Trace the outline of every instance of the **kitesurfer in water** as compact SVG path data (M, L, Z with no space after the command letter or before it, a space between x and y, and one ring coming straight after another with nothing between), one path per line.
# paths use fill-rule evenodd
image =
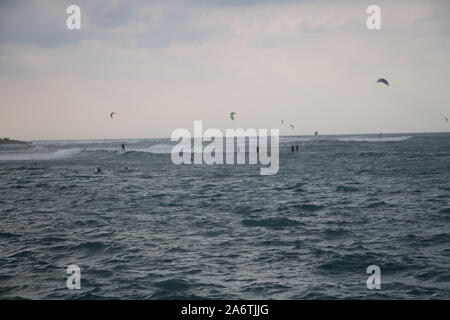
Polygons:
M123 143L121 144L122 152L125 152L125 145Z

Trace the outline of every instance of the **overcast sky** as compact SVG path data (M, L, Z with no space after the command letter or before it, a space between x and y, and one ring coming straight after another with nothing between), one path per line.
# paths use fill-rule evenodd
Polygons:
M0 0L0 136L29 140L44 139L134 138L169 137L172 131L182 127L192 131L193 120L203 120L205 128L279 128L281 118L295 125L295 129L281 128L281 134L328 134L449 131L450 124L446 125L442 117L450 115L450 1L269 1L244 0L150 1L139 0L117 1L34 1ZM82 30L66 29L66 7L74 3L81 7ZM366 28L367 8L371 3L381 7L382 30L371 31ZM380 76L390 81L390 87L375 83ZM237 112L237 120L231 121L228 114L233 111ZM118 116L111 121L108 114L114 110Z

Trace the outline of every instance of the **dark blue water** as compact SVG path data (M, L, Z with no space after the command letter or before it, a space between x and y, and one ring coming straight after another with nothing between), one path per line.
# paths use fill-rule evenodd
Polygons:
M0 146L0 298L63 299L85 298L178 299L188 298L253 299L373 299L450 298L450 134L402 134L404 135L322 137L318 142L304 137L281 137L279 173L272 176L261 176L256 165L173 165L169 153L171 148L169 140L127 140L127 153L119 153L121 140L92 141L35 142L28 146ZM81 290L67 290L65 269L73 263L81 268ZM378 265L381 270L381 290L369 290L366 286L368 265ZM291 153L291 144L300 144L301 152ZM94 167L103 167L103 174L94 174Z

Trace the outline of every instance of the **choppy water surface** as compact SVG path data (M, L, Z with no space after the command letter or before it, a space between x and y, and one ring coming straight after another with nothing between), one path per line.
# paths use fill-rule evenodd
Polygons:
M171 144L168 140L42 141L26 146L0 146L0 298L64 299L81 298L182 299L186 298L257 299L391 298L450 299L450 134L404 134L376 136L335 136L313 141L308 137L281 137L280 171L274 176L261 176L256 165L173 165L170 156ZM366 268L373 264L380 266L382 275L382 290L372 291L366 288ZM73 263L81 267L81 290L67 290L65 269ZM291 153L291 144L299 144L301 152ZM94 174L94 167L103 167L104 174ZM120 153L120 145L125 141L127 153Z

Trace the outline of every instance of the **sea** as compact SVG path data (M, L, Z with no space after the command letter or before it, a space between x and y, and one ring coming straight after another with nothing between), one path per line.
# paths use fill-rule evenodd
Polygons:
M423 133L419 134L347 135L320 136L319 141L310 136L280 136L278 174L261 176L259 165L241 165L172 164L171 151L175 143L167 139L35 141L27 145L0 145L0 299L305 299L450 299L450 133ZM74 265L79 268L75 275L81 289L70 289L74 275L69 267ZM379 281L379 289L371 286L374 275ZM291 152L291 145L299 145L299 151ZM127 151L120 151L123 142ZM372 274L373 266L380 271Z

